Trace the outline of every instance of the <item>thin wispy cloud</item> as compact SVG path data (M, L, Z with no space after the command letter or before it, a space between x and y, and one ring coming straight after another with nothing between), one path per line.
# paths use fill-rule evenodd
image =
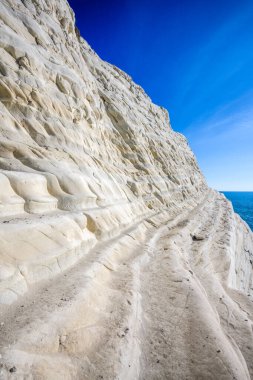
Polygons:
M198 157L200 165L207 177L211 186L220 190L241 190L250 191L253 187L253 153L252 149L253 137L253 97L248 95L234 101L221 108L209 118L201 120L193 124L187 129L186 134L191 142L195 152L198 152Z
M229 133L234 131L234 129L239 130L239 126L244 126L248 130L252 124L253 118L253 91L249 91L249 92L234 100L219 107L214 111L213 111L209 117L203 116L193 122L185 129L185 133L190 134L196 134L196 130L197 131L201 130L201 135L212 134L216 136L216 138L225 132ZM252 131L253 134L253 128Z

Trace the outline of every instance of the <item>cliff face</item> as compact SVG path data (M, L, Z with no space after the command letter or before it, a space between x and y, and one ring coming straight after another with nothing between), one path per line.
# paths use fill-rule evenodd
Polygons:
M73 379L138 379L192 379L201 378L248 379L253 376L252 304L253 284L252 275L253 237L247 225L234 213L230 204L225 198L208 188L185 138L171 129L167 111L153 104L144 91L119 69L101 60L81 37L74 23L74 15L65 0L2 0L0 6L0 47L1 51L0 74L0 132L0 278L2 374L4 378Z

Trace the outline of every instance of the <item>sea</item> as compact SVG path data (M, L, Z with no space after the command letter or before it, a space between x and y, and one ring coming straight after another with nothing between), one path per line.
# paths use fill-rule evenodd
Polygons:
M225 192L221 191L232 203L235 212L240 215L243 220L247 222L247 223L253 232L253 192Z

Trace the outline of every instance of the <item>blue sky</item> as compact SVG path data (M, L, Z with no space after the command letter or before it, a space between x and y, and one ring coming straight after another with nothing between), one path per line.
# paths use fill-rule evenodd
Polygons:
M76 14L77 23L82 35L102 58L116 65L131 75L135 82L142 86L154 102L168 109L173 129L186 135L210 186L220 190L238 190L253 191L253 0L247 0L176 0L141 0L137 1L129 0L108 1L90 0L70 0L69 2Z

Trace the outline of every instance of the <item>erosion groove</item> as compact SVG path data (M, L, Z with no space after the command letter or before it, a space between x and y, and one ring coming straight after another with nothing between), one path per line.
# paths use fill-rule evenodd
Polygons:
M209 189L184 136L171 130L168 111L152 103L140 86L136 85L128 75L116 67L101 60L82 37L75 26L74 14L65 0L2 0L0 6L0 49L1 53L0 74L0 299L0 377L4 379L118 379L122 380L149 379L253 379L253 280L252 276L253 236L248 226L234 212L231 205L223 195Z

